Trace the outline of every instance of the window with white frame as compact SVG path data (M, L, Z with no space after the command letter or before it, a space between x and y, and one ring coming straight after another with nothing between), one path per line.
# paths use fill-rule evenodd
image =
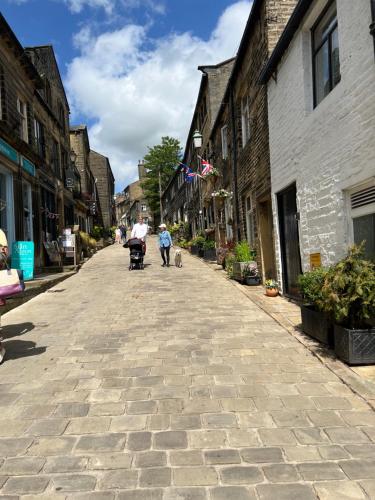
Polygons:
M335 0L329 2L316 23L312 30L313 58L314 90L314 105L317 106L332 90L339 82L341 78L340 67L338 29L336 2Z
M353 235L353 240L355 244L359 244L365 241L364 252L366 258L375 261L375 184L373 184L350 193L351 212Z
M36 145L37 151L39 155L39 156L44 157L45 155L45 151L44 132L44 128L42 124L36 119L34 119L34 130Z
M246 144L250 138L250 118L249 105L248 98L247 96L241 99L241 114L242 136L242 147L245 147Z
M247 241L251 247L255 244L255 217L253 199L253 193L249 192L245 197L245 217L246 223Z
M221 133L222 153L222 157L223 159L227 159L228 157L228 129L227 125L226 125L221 128Z
M147 210L147 205L146 204L142 204L141 206L141 210L142 212L146 212Z
M17 109L19 114L20 124L20 137L23 141L28 142L28 132L27 111L27 107L26 103L19 98L17 98Z

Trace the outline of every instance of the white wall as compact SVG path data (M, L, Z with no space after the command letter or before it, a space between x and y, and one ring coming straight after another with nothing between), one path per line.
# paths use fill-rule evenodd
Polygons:
M323 266L331 264L344 255L351 240L351 220L349 215L347 190L366 181L375 182L375 67L373 39L369 33L371 14L369 0L337 0L341 81L314 110L311 62L311 27L327 2L319 0L313 6L278 67L277 82L271 79L268 85L271 167L271 173L276 235L276 251L279 274L281 270L276 199L276 193L296 181L297 187L297 203L300 214L300 243L303 270L309 269L309 253L321 252Z

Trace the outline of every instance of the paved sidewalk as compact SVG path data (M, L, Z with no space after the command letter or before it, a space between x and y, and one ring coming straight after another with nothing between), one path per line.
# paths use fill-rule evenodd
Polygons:
M120 246L111 246L96 254L77 274L3 316L3 333L7 339L8 356L0 371L0 498L159 500L265 500L356 499L375 498L375 413L364 400L356 395L303 345L219 273L193 257L184 255L184 268L161 268L154 239L149 240L145 271L127 271L128 253Z

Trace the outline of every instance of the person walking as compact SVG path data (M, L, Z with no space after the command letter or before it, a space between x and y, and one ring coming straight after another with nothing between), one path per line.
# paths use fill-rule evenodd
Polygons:
M0 229L0 270L6 269L7 265L8 247L7 237L6 236L3 230ZM3 360L5 355L5 349L2 341L3 340L0 336L0 364ZM5 299L0 299L0 306L4 306L6 303Z
M120 227L121 235L121 239L124 244L126 241L126 230L127 232L126 226L122 224Z
M122 234L121 236L121 231L119 227L118 226L115 230L115 243L116 243L120 244L121 242Z
M142 241L143 251L144 255L146 252L146 239L148 231L148 225L144 223L143 217L139 215L138 221L136 224L135 223L131 232L131 238L136 238Z
M173 245L171 236L169 232L167 229L165 224L161 224L159 227L160 231L159 236L159 246L163 262L162 267L166 267L165 266L169 267L170 265L170 249Z

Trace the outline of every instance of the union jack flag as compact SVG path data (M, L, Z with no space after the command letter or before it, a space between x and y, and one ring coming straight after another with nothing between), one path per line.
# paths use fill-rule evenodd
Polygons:
M202 171L202 176L204 176L206 175L213 170L213 167L207 160L201 159Z
M184 177L185 181L189 183L193 182L194 178L197 174L194 172L193 172L192 168L182 163L179 164L182 166L182 170L184 173Z

